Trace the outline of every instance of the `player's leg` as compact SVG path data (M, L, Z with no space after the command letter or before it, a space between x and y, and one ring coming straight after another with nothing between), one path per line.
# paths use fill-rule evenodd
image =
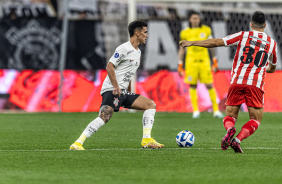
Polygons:
M213 86L213 78L210 66L208 65L207 67L204 63L202 67L201 65L200 78L200 82L203 83L204 83L208 90L212 104L213 112L213 117L219 118L223 118L223 114L219 111L218 105L216 99L217 99L216 92ZM205 63L209 63L211 62L207 62Z
M245 139L251 135L256 131L259 126L262 119L264 110L263 107L264 92L258 88L254 86L245 86L244 93L246 101L248 108L250 120L244 125L243 126L239 134L232 141L231 146L237 154L238 153L243 153L243 152L240 145L241 141Z
M235 124L238 117L238 115L241 104L245 102L244 93L244 88L240 85L235 84L231 84L229 87L227 96L226 107L226 115L223 119L223 124L227 132L226 133L224 137L222 138L221 145L222 150L226 150L230 145L233 137L236 132Z
M208 90L212 104L213 112L213 117L218 118L223 118L223 114L219 111L218 105L216 99L217 99L216 92L214 88L212 83L209 83L205 84Z
M156 105L153 100L151 100L145 97L140 95L132 104L130 108L133 109L140 110L144 110L142 124L143 122L143 138L141 142L141 146L144 148L163 148L164 146L164 145L157 142L151 137L151 133L153 126L154 122L154 118L156 110Z
M193 113L192 118L199 118L200 116L200 112L198 106L198 101L197 88L197 84L191 85L193 84L190 84L189 91L190 96L193 110Z
M238 153L243 153L243 152L240 146L241 141L252 135L258 128L262 119L264 110L265 109L261 108L248 107L248 108L250 119L246 124L244 124L241 130L237 136L234 139L231 144L231 146L237 154Z
M131 107L133 109L140 110L144 110L143 117L143 138L151 138L151 131L153 126L155 113L156 111L156 105L153 100L151 100L143 96L139 96L133 103Z
M123 96L119 97L117 101L116 98L117 97L112 94L112 91L107 91L109 92L105 92L102 96L102 102L99 113L99 116L89 123L78 139L70 146L71 151L72 150L84 150L84 148L82 146L86 139L89 138L96 132L104 125L109 121L114 111L118 111L119 108L123 100ZM114 102L118 102L117 104Z
M103 105L100 109L99 114L100 115L88 124L88 125L83 132L81 136L77 141L83 144L86 138L89 138L96 132L104 125L109 121L114 111L114 108L110 106L106 105Z
M99 116L89 123L78 139L70 146L71 151L72 150L84 150L83 146L82 146L87 138L89 138L96 132L104 125L109 121L114 111L114 108L110 106L106 105L104 105L100 108L99 115Z
M230 145L233 137L236 132L235 124L238 117L239 109L240 109L240 105L235 106L231 106L227 105L226 108L226 115L223 119L223 123L224 127L226 130L227 131L224 137L222 138L221 145L222 150L226 150Z
M194 66L193 67L189 66L190 67L186 67L185 73L185 77L184 81L185 83L189 83L190 85L189 89L189 93L193 110L193 113L192 118L199 118L200 116L200 112L198 106L198 101L197 88L197 84L199 76L199 71L200 69L198 67ZM188 61L186 63L188 66Z

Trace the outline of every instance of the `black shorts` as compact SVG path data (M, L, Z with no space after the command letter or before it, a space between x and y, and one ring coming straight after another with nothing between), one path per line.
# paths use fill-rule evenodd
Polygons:
M115 112L118 112L120 107L129 108L130 110L132 103L140 96L139 94L131 93L130 93L126 91L122 91L120 97L117 95L113 95L112 91L107 91L102 94L102 99L101 108L103 105L107 105L113 107Z

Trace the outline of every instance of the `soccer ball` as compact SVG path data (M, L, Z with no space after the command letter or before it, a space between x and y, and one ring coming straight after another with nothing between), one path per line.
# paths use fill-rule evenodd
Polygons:
M177 136L176 137L176 142L179 147L192 147L195 141L195 138L192 132L186 130L182 130L184 131L179 132Z

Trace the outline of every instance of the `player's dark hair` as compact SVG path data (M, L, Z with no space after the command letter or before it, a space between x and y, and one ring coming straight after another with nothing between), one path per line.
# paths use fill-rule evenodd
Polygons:
M130 37L132 37L134 34L137 28L138 30L139 28L139 31L143 29L143 27L147 27L147 23L146 23L142 21L134 21L130 23L128 27L128 29Z
M254 27L257 28L262 29L260 28L264 28L265 23L266 19L266 17L264 13L260 11L256 11L252 14L251 21L252 22Z
M191 25L190 19L192 15L198 15L200 17L200 21L199 26L200 28L202 26L202 22L201 13L193 10L188 12L188 17L189 27L192 28L192 23Z

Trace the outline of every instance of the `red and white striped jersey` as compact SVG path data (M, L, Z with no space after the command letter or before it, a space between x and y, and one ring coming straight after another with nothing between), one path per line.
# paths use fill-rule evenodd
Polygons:
M226 46L237 45L237 50L233 62L231 77L231 84L239 84L252 85L257 87L264 91L264 82L266 71L266 67L270 62L273 66L277 64L277 43L270 37L263 32L255 31L242 31L222 38ZM272 54L273 57L271 61L269 59Z

